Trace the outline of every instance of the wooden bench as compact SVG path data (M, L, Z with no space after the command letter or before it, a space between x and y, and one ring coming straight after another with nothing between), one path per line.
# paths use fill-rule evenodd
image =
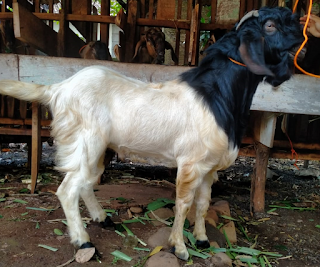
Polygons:
M269 84L260 84L254 97L252 106L248 134L243 140L239 155L256 156L256 166L252 181L251 198L251 211L255 213L264 211L264 188L266 180L267 165L269 157L291 158L291 146L288 140L275 140L275 134L279 123L278 118L280 114L293 114L320 115L320 92L317 78L308 77L303 75L296 75L291 79L275 89ZM0 79L11 79L48 85L59 82L71 76L84 67L94 65L105 65L127 76L136 78L146 82L156 82L174 79L181 73L190 67L166 66L119 63L115 62L52 57L9 55L2 54L0 58ZM46 137L47 133L41 130L41 126L48 126L45 122L40 120L38 104L33 103L31 126L32 146L32 164L31 168L32 180L32 192L34 192L38 170L40 153L39 146L42 137ZM307 142L292 144L298 151L300 159L320 160L320 139L313 143ZM13 134L8 131L0 132L0 135Z

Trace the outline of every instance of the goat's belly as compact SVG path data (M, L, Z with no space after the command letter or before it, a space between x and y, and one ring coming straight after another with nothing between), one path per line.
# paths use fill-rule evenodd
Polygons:
M134 163L140 163L152 165L157 166L161 166L161 165L169 167L177 167L176 161L174 157L169 154L165 153L145 152L146 151L132 150L123 146L119 146L109 145L109 147L118 153L118 157L123 161L128 160Z

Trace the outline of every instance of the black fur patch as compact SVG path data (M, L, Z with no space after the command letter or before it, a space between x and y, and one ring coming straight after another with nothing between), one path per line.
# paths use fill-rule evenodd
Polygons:
M259 10L259 16L250 18L243 23L237 31L234 29L219 40L205 51L206 55L197 67L181 75L181 80L187 82L197 93L199 97L212 112L218 124L226 133L229 139L229 145L235 147L239 147L244 133L254 93L259 83L264 79L265 75L258 75L254 73L254 67L251 68L238 65L230 61L228 57L243 63L244 61L239 51L240 44L246 48L248 53L251 57L251 62L255 63L255 66L260 65L271 71L274 75L266 76L266 81L276 87L291 77L292 73L293 63L289 55L290 50L302 43L303 39L301 28L298 18L289 9L283 8L272 8L264 7ZM273 20L277 31L271 35L265 32L264 24L269 20ZM261 51L257 49L260 41Z

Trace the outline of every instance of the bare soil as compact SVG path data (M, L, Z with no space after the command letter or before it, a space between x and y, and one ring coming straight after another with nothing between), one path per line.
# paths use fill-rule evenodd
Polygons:
M76 251L70 243L66 226L62 221L65 217L59 202L54 194L63 177L53 169L53 158L54 148L44 145L40 171L40 180L37 187L37 194L33 195L25 191L28 185L22 182L29 177L30 172L25 165L27 161L27 152L21 147L10 148L0 154L0 267L19 266L69 266L139 266L148 252L135 250L124 246L122 237L112 230L102 229L97 222L88 221L87 229L94 244L102 255L101 264L94 260L83 264L73 261L69 263ZM243 158L239 157L233 166L223 172L219 172L220 181L213 186L212 202L223 199L229 201L233 218L244 218L243 224L251 241L251 243L237 227L238 245L282 254L284 259L271 261L272 266L287 267L320 266L320 231L319 192L320 180L315 176L297 176L291 160L269 159L269 168L276 174L267 180L266 189L266 211L272 210L270 205L289 206L315 209L311 211L278 208L270 214L265 214L262 219L251 217L249 208L250 198L250 178L255 160L251 158ZM160 166L156 167L118 163L114 162L105 171L102 184L96 186L96 194L102 206L107 209L115 209L118 213L112 217L115 222L119 222L123 219L128 219L127 208L134 206L146 208L147 204L160 197L174 199L174 189L170 183L174 183L175 171ZM161 227L147 222L146 224L134 223L128 225L133 233L144 242ZM110 253L116 250L122 251L133 258L130 263L115 259ZM207 261L193 257L193 267L209 266ZM81 214L83 218L89 218L89 214L81 201ZM320 170L319 162L309 162L309 169ZM56 252L40 247L39 244L57 248ZM64 235L57 235L53 229L60 229ZM34 210L30 208L46 208L53 211ZM304 162L299 161L297 165L303 168ZM128 202L122 203L119 197L125 198ZM186 266L186 262L180 261L181 266Z

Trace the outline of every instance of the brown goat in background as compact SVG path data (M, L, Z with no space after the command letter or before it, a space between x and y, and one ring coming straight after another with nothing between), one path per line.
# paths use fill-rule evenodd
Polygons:
M178 59L174 52L173 48L169 42L165 41L165 35L159 27L149 28L145 33L141 35L140 41L136 45L135 49L135 53L133 57L132 62L141 63L159 64L163 64L164 60L165 50L171 50L171 57L175 64L178 64Z
M104 43L100 41L91 41L86 45L82 47L79 51L81 58L88 59L107 60L112 60L112 58L108 49L108 46Z

